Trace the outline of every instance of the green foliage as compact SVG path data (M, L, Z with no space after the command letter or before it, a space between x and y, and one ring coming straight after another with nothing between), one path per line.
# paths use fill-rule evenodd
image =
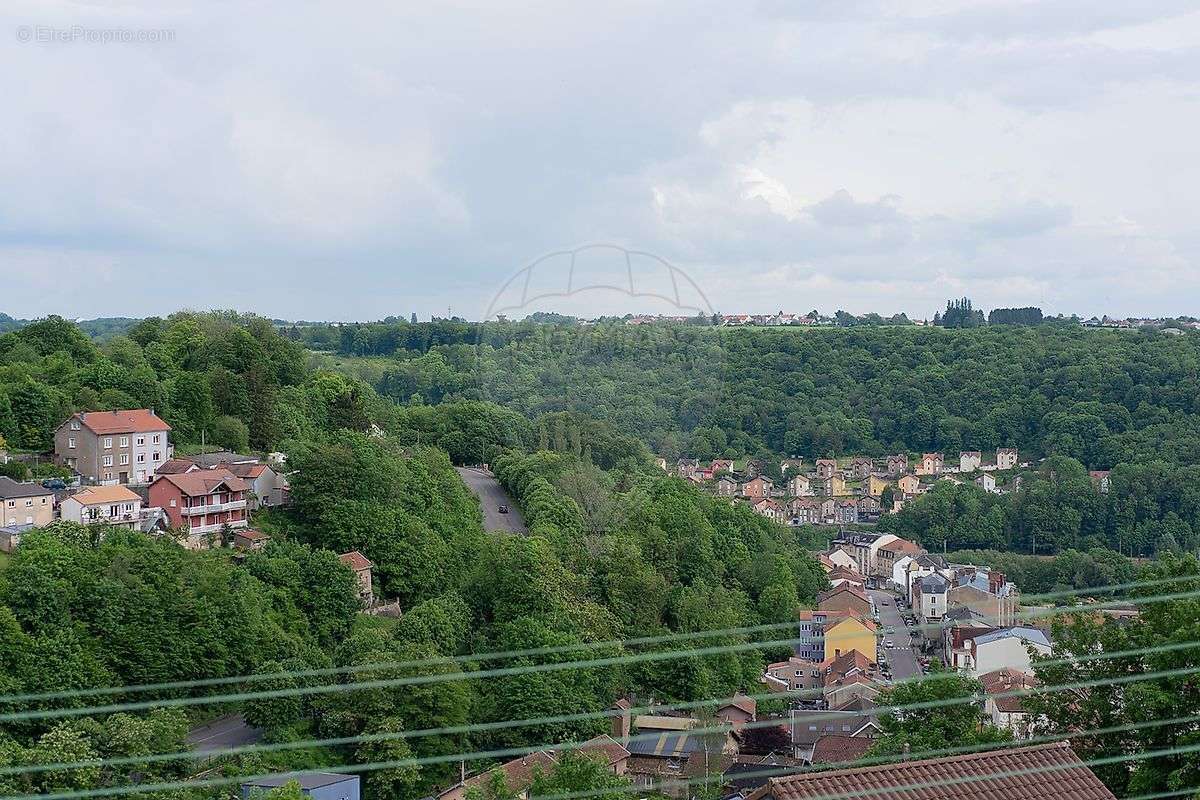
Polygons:
M879 705L893 707L880 717L881 733L869 752L873 756L896 756L911 752L917 759L925 751L938 751L950 746L971 746L1011 740L1011 733L982 722L982 711L976 699L983 693L979 682L960 674L935 670L922 679L898 684L887 690L880 696ZM929 707L910 707L929 703Z

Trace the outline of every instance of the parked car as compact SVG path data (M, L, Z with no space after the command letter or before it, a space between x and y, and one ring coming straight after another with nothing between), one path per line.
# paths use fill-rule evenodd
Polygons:
M64 480L56 478L42 480L41 484L44 488L56 491L65 489L67 485Z

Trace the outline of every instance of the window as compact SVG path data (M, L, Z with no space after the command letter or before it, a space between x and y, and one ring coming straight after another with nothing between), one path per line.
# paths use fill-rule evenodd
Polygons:
M156 462L160 460L160 455L158 452L154 452L153 454L152 452L152 460Z
M129 436L121 436L119 440L119 447L125 448L129 446Z
M145 461L145 454L143 453L138 453L137 456L136 461L139 463L144 463Z
M141 446L145 444L145 436L138 436L135 441L137 446Z
M15 500L8 500L6 505L10 508L15 508Z
M81 426L79 420L72 420L70 424L70 430L76 431L80 430Z
M113 459L112 455L106 455L102 457L102 465L110 468L113 464Z
M126 503L124 509L127 512L132 512L134 509L134 504L132 503Z
M109 517L115 517L119 515L119 505L111 505L109 508Z
M113 445L113 441L112 437L104 437L103 442L103 447L106 449L111 449Z
M76 437L68 437L68 448L72 449L76 448Z
M28 498L25 502L26 507L32 507L33 503L32 498Z
M172 508L176 507L177 503L176 499L171 499L169 502L169 507L173 507Z
M110 471L105 471L103 474L103 479L106 480L111 480L112 478L112 472Z
M160 434L154 434L152 437L152 444L156 444L160 443Z
M124 466L130 463L129 453L122 453L119 457L119 463Z

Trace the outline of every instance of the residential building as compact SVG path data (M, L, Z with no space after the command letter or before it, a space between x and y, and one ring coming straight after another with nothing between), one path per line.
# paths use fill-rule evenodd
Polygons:
M738 691L733 697L719 703L715 712L716 718L731 726L736 730L751 722L756 721L757 703L755 699Z
M865 495L854 500L858 508L859 520L863 522L865 517L869 520L874 520L881 512L882 507L879 498Z
M1089 476L1100 494L1108 494L1110 487L1110 471L1106 470L1089 471Z
M247 504L248 509L253 511L263 507L276 507L286 505L290 498L290 486L286 477L267 464L256 462L220 463L216 468L223 468L245 481L248 485Z
M1028 673L1034 673L1029 652L1030 648L1043 656L1051 651L1051 644L1045 632L1037 628L1022 626L990 630L964 640L964 651L960 661L951 665L972 675L979 675L1006 667Z
M948 609L947 594L950 585L948 580L940 574L934 573L923 577L913 583L913 608L917 610L923 622L928 623L940 621Z
M827 496L836 497L848 495L847 484L845 478L841 473L835 473L827 479L825 484Z
M836 459L817 459L815 462L816 474L818 478L826 480L833 476L838 470L838 464Z
M853 612L866 619L872 615L873 605L865 589L850 583L844 583L816 595L817 610L825 612Z
M679 458L676 463L676 474L682 478L687 478L694 474L699 468L699 463L696 459L686 458Z
M710 470L715 475L721 472L733 472L734 462L728 459L713 459L710 465Z
M866 457L854 457L851 466L851 473L855 479L864 480L874 471L874 464L873 459Z
M155 475L172 474L178 474L197 471L201 468L194 462L185 458L172 458L165 461L156 468Z
M869 496L878 498L882 495L891 482L887 475L873 473L868 475L864 484L865 494Z
M831 612L826 615L824 630L824 660L828 661L852 650L858 650L874 663L876 650L876 627L873 622L852 612Z
M821 502L816 500L798 498L792 500L789 505L789 509L792 519L792 524L799 525L819 524L822 520L821 511Z
M913 542L895 536L876 550L875 562L872 574L882 582L895 582L895 565L898 560L904 557L915 557L925 553L925 549Z
M801 475L795 475L787 482L788 494L794 497L803 497L812 496L813 492L811 482L807 476Z
M741 485L742 496L747 498L758 499L767 498L771 496L772 483L766 478L761 476L757 476Z
M963 473L969 473L979 469L982 465L982 455L980 451L961 451L959 459L959 471Z
M826 710L798 710L792 709L790 723L793 752L792 756L811 763L816 742L824 736L839 735L865 739L869 742L877 738L881 730L877 716L871 712ZM827 786L825 792L829 791Z
M887 460L887 471L890 476L897 477L908 473L908 455L903 453L889 456Z
M919 605L915 598L914 588L918 580L928 575L945 573L943 577L951 574L943 557L935 554L925 553L915 557L907 564L905 579L903 586L905 597L916 610Z
M150 485L149 496L152 505L162 508L167 514L173 528L187 528L189 532L185 546L196 549L208 546L212 535L221 533L226 528L233 530L247 527L246 482L226 470L218 468L158 476Z
M821 669L817 661L796 656L792 656L785 661L768 664L761 680L772 692L786 693L818 688L823 685Z
M351 569L355 576L359 596L365 607L374 603L372 572L374 564L359 551L355 550L339 555L339 560Z
M7 527L18 526L42 527L53 522L54 502L54 492L37 483L15 481L6 476L0 476L0 524Z
M800 458L786 458L781 460L780 469L782 474L786 475L789 469L795 473L798 473L803 467L803 460Z
M552 751L536 751L507 762L490 770L472 776L444 790L437 795L437 800L465 800L470 791L484 792L496 771L501 774L508 789L520 800L526 799L536 772L549 773L557 762Z
M942 453L924 453L919 466L916 471L918 475L938 475L943 471L944 465L944 458Z
M877 555L879 550L897 539L896 535L888 534L842 531L832 544L834 548L842 550L852 555L855 560L857 570L863 575L869 578L880 575L877 563Z
M866 580L853 566L849 567L839 566L834 567L827 575L827 579L832 587L836 587L844 583L852 584L860 588L865 588L866 584Z
M764 498L754 502L752 506L755 512L780 524L784 524L787 518L785 510L779 503L772 499Z
M1018 452L1016 448L998 448L996 451L996 468L999 470L1005 470L1012 469L1018 466Z
M314 800L360 800L360 779L359 775L314 772L301 774L286 774L253 779L241 784L240 793L242 800L249 800L254 796L279 788L293 782L298 784L303 795Z
M99 523L132 529L137 529L142 505L141 497L124 486L116 485L86 487L62 500L60 504L60 519L85 524Z
M856 524L859 520L859 512L858 503L854 500L839 500L835 502L834 511L834 522L837 524Z
M914 495L920 493L920 482L918 478L913 475L905 475L898 480L897 485L901 492L906 496Z
M995 478L990 472L984 472L974 479L974 483L980 488L989 493L998 494L1002 493L998 490Z
M128 483L144 484L153 480L158 466L172 457L172 449L169 442L170 426L150 409L82 412L74 414L59 426L54 435L55 462L74 470L90 482L103 484Z
M1007 800L1117 800L1115 796L1078 756L1066 740L1014 749L1010 747L930 759L899 761L847 769L808 772L769 778L767 783L750 794L746 800L813 800L832 797L880 800L980 800L984 798L1003 798Z
M716 485L716 492L718 496L733 497L740 494L740 487L737 481L728 475L724 475L717 480Z
M824 734L815 743L809 761L812 765L846 765L863 758L874 744L873 739L866 737L858 737L841 734Z
M852 553L836 546L825 554L830 561L836 566L851 570L857 572L858 568L857 561ZM858 573L860 577L862 573Z
M992 724L1001 729L1010 731L1016 739L1031 739L1034 735L1034 725L1037 716L1025 708L1025 697L1021 696L1021 692L1035 688L1040 684L1033 675L1005 667L978 676L985 693L984 714L990 717Z

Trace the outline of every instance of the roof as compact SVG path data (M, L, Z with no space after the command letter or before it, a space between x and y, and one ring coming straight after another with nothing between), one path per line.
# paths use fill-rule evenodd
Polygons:
M261 463L233 463L223 462L219 466L227 470L236 476L242 478L255 479L259 477L269 468L268 465Z
M855 735L861 733L865 727L877 724L873 714L850 711L838 711L824 710L810 711L806 710L795 713L790 722L793 744L801 746L812 746L822 735L835 734Z
M1014 627L990 630L985 633L972 637L977 645L1012 637L1018 637L1029 642L1050 648L1050 642L1045 632L1037 628L1016 626Z
M634 727L640 729L685 731L697 726L699 721L690 717L682 717L647 715L639 715L634 718Z
M17 498L53 495L53 491L37 483L31 482L18 482L6 476L0 476L0 497L7 498Z
M198 468L195 463L186 459L174 458L169 459L158 466L155 470L156 475L174 474L185 473Z
M947 591L949 587L949 583L947 578L935 573L922 577L919 582L921 593L943 593Z
M132 410L121 410L82 412L76 415L82 424L95 434L104 435L125 433L169 431L171 427L150 409L134 409Z
M257 457L249 455L243 455L230 451L215 451L217 452L197 454L188 458L202 468L208 468L235 463L253 463L258 461Z
M338 555L340 561L355 571L369 569L373 567L373 563L360 552L355 550Z
M655 736L653 730L647 733L641 733L629 740L627 745L630 755L666 758L686 756L692 752L703 749L703 741L701 736L685 731L664 731Z
M858 737L839 734L828 734L820 737L815 743L811 763L818 764L845 763L860 759L871 747L874 741L865 737Z
M1115 796L1085 765L1065 741L1029 747L1009 748L946 758L919 760L774 778L750 796L750 800L795 800L824 797L868 797L872 800L978 800L984 797L1011 800L1115 800Z
M578 751L585 754L594 755L604 755L607 765L615 764L629 757L630 753L627 748L607 734L603 734L586 741L579 746Z
M83 505L106 503L140 501L141 497L122 485L89 486L69 497Z
M756 715L757 705L756 699L739 692L730 699L720 704L719 709L729 707L733 707L743 711L753 717Z
M1033 688L1040 684L1034 676L1019 670L1007 667L1003 667L978 677L986 693L990 695L1005 694ZM1024 697L1018 696L1003 696L991 698L998 710L1005 713L1022 713L1026 711L1023 705Z
M734 763L724 771L723 776L727 785L736 790L751 790L765 784L770 776L775 775L786 774L791 771L800 771L805 766L802 760L772 753L765 756L757 756L739 755Z
M269 535L257 530L251 529L244 529L236 532L235 536L253 541L265 541L270 539Z
M532 782L535 769L546 771L557 762L552 752L542 751L536 751L520 758L514 759L490 770L478 774L469 778L461 784L464 788L485 787L493 771L499 770L503 773L506 784L510 790L519 793L527 789Z
M818 605L825 600L843 592L848 592L862 600L869 603L869 599L867 593L860 585L853 583L842 583L818 594L816 598Z
M214 470L199 470L193 472L163 475L155 479L155 483L162 481L168 481L178 488L182 493L188 496L198 496L210 494L224 483L230 491L244 491L247 487L243 480L222 469Z
M279 787L293 781L298 782L302 789L313 789L348 781L358 782L360 778L356 775L316 772L317 773L291 774L286 774L255 779L245 781L242 785L254 787Z

